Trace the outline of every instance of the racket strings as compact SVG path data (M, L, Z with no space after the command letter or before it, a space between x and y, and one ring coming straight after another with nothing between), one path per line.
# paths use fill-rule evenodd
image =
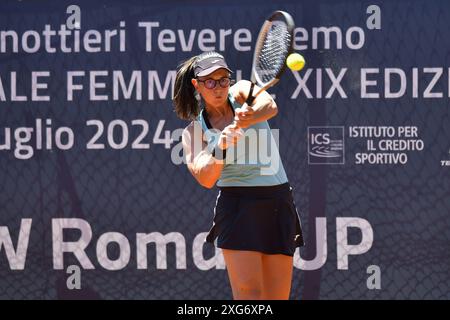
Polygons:
M285 60L290 48L291 36L285 23L281 21L274 21L267 30L266 36L261 43L258 44L260 48L259 58L255 67L257 73L260 79L263 83L267 83L273 80L284 66Z

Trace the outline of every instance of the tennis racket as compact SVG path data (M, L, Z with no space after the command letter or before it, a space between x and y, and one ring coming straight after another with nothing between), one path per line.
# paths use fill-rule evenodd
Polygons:
M292 51L293 33L295 26L293 18L287 12L281 11L275 11L265 21L259 33L255 47L251 72L251 84L247 98L245 102L246 106L251 106L258 95L262 92L273 86L279 82L281 76L286 68L286 59ZM255 93L253 92L256 84L260 89ZM247 108L244 104L243 109Z

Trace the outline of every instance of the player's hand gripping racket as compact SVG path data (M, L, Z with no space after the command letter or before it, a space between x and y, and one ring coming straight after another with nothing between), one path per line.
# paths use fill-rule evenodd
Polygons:
M242 109L245 111L252 105L256 97L262 92L275 85L279 81L281 76L286 68L286 60L288 56L292 51L293 33L295 25L291 15L283 11L275 11L265 21L259 33L255 47L251 72L251 84L248 96ZM260 89L255 93L253 92L256 84ZM235 120L234 125L237 127Z

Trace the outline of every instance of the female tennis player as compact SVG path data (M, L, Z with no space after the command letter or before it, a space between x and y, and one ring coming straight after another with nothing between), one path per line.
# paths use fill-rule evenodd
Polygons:
M277 115L277 105L267 92L260 93L250 107L244 106L251 82L242 80L231 86L231 72L222 55L215 52L207 52L189 59L179 66L175 80L174 101L175 111L181 119L193 121L185 128L182 137L183 149L189 171L203 187L212 188L216 183L220 190L216 202L212 227L207 236L207 241L222 249L230 281L234 299L289 299L293 267L293 256L296 248L303 245L303 239L300 221L292 196L292 192L276 146L271 152L272 161L279 161L274 170L262 173L262 168L267 166L258 160L251 163L238 163L237 159L247 159L254 150L258 151L260 139L248 140L255 148L238 148L239 144L245 146L246 134L251 128L257 131L266 131L273 138L267 120Z

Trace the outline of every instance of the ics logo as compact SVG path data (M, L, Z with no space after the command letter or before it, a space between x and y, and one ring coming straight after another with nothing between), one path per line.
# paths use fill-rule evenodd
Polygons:
M344 164L345 161L344 156L344 127L328 126L320 127L314 126L312 127L308 127L308 164Z

